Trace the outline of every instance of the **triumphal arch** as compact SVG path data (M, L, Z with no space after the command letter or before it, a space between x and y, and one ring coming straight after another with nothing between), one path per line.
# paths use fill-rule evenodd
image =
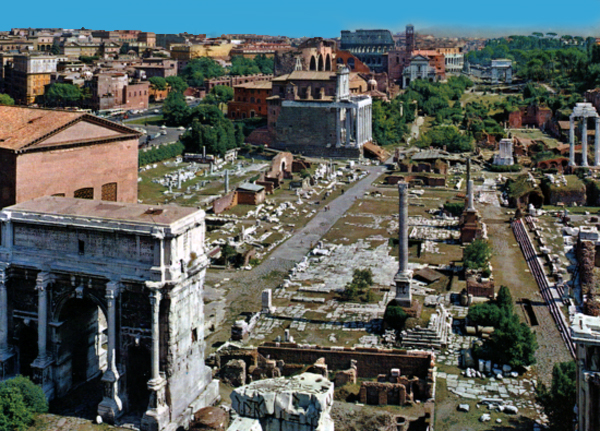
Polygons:
M0 216L0 377L4 379L19 373L29 376L42 387L50 400L68 397L77 388L95 380L99 392L97 412L108 422L117 422L124 413L141 417L141 428L147 430L173 430L182 425L186 427L193 411L213 403L218 397L218 382L212 380L211 370L204 364L204 322L202 292L207 260L204 248L205 223L203 210L173 206L156 206L55 197L44 197L2 209Z

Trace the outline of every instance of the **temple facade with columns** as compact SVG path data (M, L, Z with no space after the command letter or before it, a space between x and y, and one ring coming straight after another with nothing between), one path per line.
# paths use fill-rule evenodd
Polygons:
M5 379L18 374L28 375L41 386L49 399L65 397L72 390L100 377L103 388L98 394L98 413L106 422L115 423L126 412L140 412L141 429L156 431L187 427L192 414L200 408L214 403L219 397L218 385L204 361L204 321L202 296L205 273L208 263L204 248L205 223L203 210L171 206L156 206L55 197L44 197L5 208L0 213L0 378Z
M591 118L594 120L595 130L595 143L593 167L600 167L600 118L594 106L590 103L577 103L570 117L570 121L569 142L570 146L569 159L569 167L576 167L575 152L575 120L581 117L581 151L581 167L589 167L588 158L588 119Z

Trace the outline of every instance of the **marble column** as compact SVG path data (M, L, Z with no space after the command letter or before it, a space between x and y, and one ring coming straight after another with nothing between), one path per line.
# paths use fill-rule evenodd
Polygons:
M14 375L15 369L14 352L8 341L9 315L9 309L7 289L8 279L8 266L0 266L0 380L3 380Z
M596 116L594 119L595 123L595 138L594 159L594 166L596 167L600 166L600 117Z
M394 279L396 290L395 301L399 306L408 307L412 306L412 298L410 286L411 278L411 274L408 268L408 230L409 226L408 213L408 184L405 182L398 182L399 200L399 266L398 271Z
M105 387L104 396L98 407L98 414L102 417L105 422L114 423L115 419L119 417L123 410L122 402L119 396L119 381L120 375L116 363L116 345L117 341L116 322L116 316L117 300L120 287L118 282L112 281L106 284L105 296L107 304L107 317L108 331L107 354L107 369L102 378Z
M475 211L474 204L474 199L473 192L474 184L472 179L469 179L467 184L468 202L467 211Z
M336 145L338 148L341 144L341 131L342 127L341 120L341 108L335 108L336 110Z
M52 399L54 394L51 369L52 359L47 351L48 313L48 287L52 281L53 277L50 273L41 270L36 277L36 289L38 293L38 356L31 365L33 369L33 382L41 386L48 399Z
M160 373L160 303L162 296L160 289L160 283L154 282L146 282L146 286L150 288L151 320L152 347L151 352L151 378L148 382L148 388L150 392L150 398L148 408L142 419L142 429L153 430L161 430L169 421L169 410L166 404L166 379Z
M160 336L159 319L160 303L162 296L161 292L158 290L153 290L150 294L150 300L152 312L151 319L152 342L151 361L151 380L160 380L159 367L160 345L159 346Z
M588 118L583 116L582 121L582 141L581 139L582 145L582 161L581 166L586 167L588 167L588 157L587 159L588 154L587 141L588 143L587 134L588 130L587 126L587 122Z
M575 166L575 139L574 122L574 118L572 114L570 117L569 142L570 147L569 156L569 166Z
M346 140L345 145L348 146L350 145L352 126L352 116L353 112L352 109L346 109Z

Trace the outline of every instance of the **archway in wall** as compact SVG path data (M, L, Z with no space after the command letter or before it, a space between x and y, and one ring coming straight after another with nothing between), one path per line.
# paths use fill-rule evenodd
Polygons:
M17 344L19 364L19 374L32 378L33 374L31 365L38 355L38 347L37 343L38 337L37 326L29 321L29 325L23 322L18 330L18 340Z
M315 71L316 69L316 60L314 56L311 56L310 65L309 69L312 71Z
M349 58L347 64L351 71L353 71L355 68L355 62L354 58Z
M327 54L325 62L325 71L331 71L332 69L331 55Z
M147 386L151 376L151 357L148 349L140 345L131 345L127 350L126 373L126 380L128 403L128 411L131 413L137 412L141 415L147 410L149 401L149 392Z
M58 398L63 397L72 390L93 379L100 376L106 369L107 353L105 332L107 328L106 317L100 307L89 298L69 298L60 308L57 320L56 339L58 345L56 363L56 378L55 391Z
M323 71L324 69L324 63L323 56L321 55L319 55L318 62L318 71Z
M336 61L338 65L344 65L344 60L340 57L338 57Z

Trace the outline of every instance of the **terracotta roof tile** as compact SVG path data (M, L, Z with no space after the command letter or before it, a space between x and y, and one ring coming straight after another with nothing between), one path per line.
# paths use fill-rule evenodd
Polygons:
M85 115L84 113L64 111L26 108L22 107L4 106L0 106L0 148L4 148L16 150L76 120Z
M12 150L19 150L72 123L76 122L82 118L87 118L95 122L98 121L104 123L109 127L118 129L125 134L139 134L137 131L93 116L85 113L59 110L41 109L10 106L0 106L0 148Z

